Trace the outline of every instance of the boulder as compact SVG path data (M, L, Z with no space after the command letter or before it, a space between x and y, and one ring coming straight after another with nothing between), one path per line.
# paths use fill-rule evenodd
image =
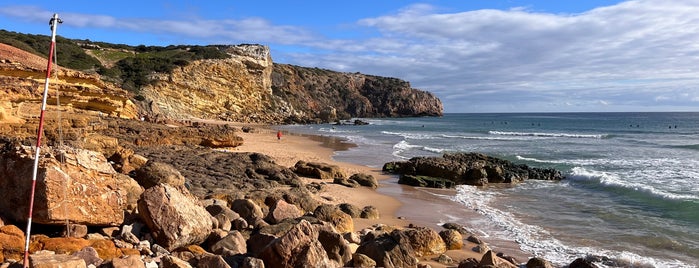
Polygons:
M407 238L415 253L417 257L420 257L428 255L440 254L445 253L447 249L445 243L437 232L429 228L423 227L418 227L416 228L408 228L401 231Z
M353 267L372 268L377 266L376 262L374 260L364 254L356 253L352 255L352 265Z
M234 199L231 209L242 217L249 224L253 223L257 219L263 218L264 215L260 207L256 203L249 199L239 199L235 200Z
M33 242L37 242L41 246L41 250L45 250L54 252L58 254L72 254L88 246L90 246L91 242L81 238L63 237L55 237L51 238L44 236L36 236L32 235Z
M151 231L153 236L160 245L169 250L192 244L198 244L204 242L212 230L213 223L209 214L203 207L197 205L193 197L184 194L170 185L160 184L145 190L138 202L138 207L140 215Z
M362 210L358 207L352 204L346 203L341 203L343 204L339 204L338 207L341 211L349 215L353 218L359 218L362 212Z
M347 178L343 170L338 166L324 163L312 162L298 161L295 165L293 169L294 172L299 175L313 178L317 178L323 180L333 180L336 178Z
M218 255L208 254L204 254L203 256L199 257L197 263L197 267L204 268L231 268L231 266L226 262L222 256Z
M400 267L417 267L417 257L413 249L410 244L409 240L404 233L398 230L394 230L390 234L386 233L382 233L377 235L369 234L356 250L355 254L362 254L367 256L375 261L377 267L395 268Z
M278 223L285 219L290 218L296 218L302 215L301 211L294 205L288 203L282 199L280 199L273 203L269 210L269 212L266 218L267 222L274 224Z
M154 161L148 161L145 165L135 170L135 180L146 189L154 186L158 184L166 184L178 188L183 187L185 182L184 176L175 168L171 165L165 163Z
M369 219L379 219L380 216L377 208L373 206L367 206L363 208L360 214L360 218Z
M265 268L263 260L256 258L250 257L246 257L243 261L241 268Z
M548 261L542 258L538 257L533 257L528 260L526 264L526 268L553 268L552 264Z
M352 188L356 188L360 186L356 181L350 179L342 178L334 178L333 181L334 184L338 184L347 187Z
M168 255L164 256L161 260L161 268L192 268L192 266L187 262L174 256Z
M378 181L372 175L368 174L360 173L356 173L358 174L353 174L349 179L353 180L360 184L362 186L369 187L375 190L378 186Z
M113 258L111 261L111 267L114 268L145 268L145 264L139 255L128 255L122 258Z
M345 240L341 234L337 233L335 229L331 226L327 225L322 226L317 224L318 230L318 241L320 241L330 260L337 262L338 266L343 266L351 260L352 256L352 251L349 246L348 242Z
M338 207L334 205L324 204L316 208L313 213L316 218L323 221L331 223L340 233L351 232L354 230L354 224L351 216L343 212Z
M67 221L77 224L92 225L109 225L116 226L123 222L127 200L125 191L119 187L118 178L120 174L115 171L103 155L97 152L79 149L71 149L60 151L47 147L42 149L37 175L36 190L34 201L33 218L34 223L49 224L63 224ZM29 210L29 199L31 188L31 175L33 171L34 160L32 147L20 146L13 148L8 147L0 149L0 194L0 209L6 217L16 221L24 221Z
M42 253L31 254L29 258L31 267L36 268L86 268L87 266L84 260L76 256L61 254L56 254L41 252Z
M246 240L240 232L236 231L231 231L228 235L224 237L220 240L214 243L211 247L211 252L220 255L227 256L225 257L241 254L247 254L247 249Z
M0 263L6 259L22 260L24 252L25 238L24 232L17 227L13 225L5 225L0 227Z
M307 221L303 220L284 235L275 239L264 248L260 253L258 257L264 261L266 267L336 267L343 264L334 264L330 260L322 245L318 240L318 231Z
M447 250L457 250L462 248L463 246L463 236L458 231L451 229L442 230L439 234L446 246Z
M496 254L492 251L487 251L482 257L480 262L479 263L479 267L488 267L509 268L518 268L518 266L500 258L496 256Z
M576 258L569 266L569 268L597 268L598 266L590 261L583 258Z
M68 226L63 226L63 230L60 236L77 238L82 238L86 236L88 231L88 227L86 225L78 224L68 224Z
M88 246L72 254L72 255L80 258L83 259L86 265L92 265L96 267L103 263L103 260L100 258L98 253L95 248Z

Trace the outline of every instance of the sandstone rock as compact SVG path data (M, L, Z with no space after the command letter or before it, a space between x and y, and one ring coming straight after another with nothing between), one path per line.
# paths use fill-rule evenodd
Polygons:
M284 235L274 240L262 250L259 256L264 262L266 267L301 267L305 266L314 267L334 267L338 264L333 264L330 260L322 245L318 240L318 231L308 222L303 220Z
M216 201L211 204L205 206L206 210L214 217L220 214L226 215L228 219L232 221L238 218L240 218L240 215L234 211L224 204L224 202L220 201L217 199L208 199L210 200L214 200Z
M332 226L327 225L323 226L318 226L318 240L322 245L330 260L336 262L339 266L343 266L351 260L352 256L352 252L347 242L341 234L337 233L335 229Z
M409 228L402 231L408 239L417 257L436 254L440 254L446 252L446 246L444 242L437 232L429 228L423 227L419 227L417 228Z
M354 230L354 224L352 218L347 214L343 212L337 207L333 205L326 204L318 207L313 213L315 217L323 221L331 223L340 233L351 232Z
M243 260L241 267L242 268L265 268L265 266L263 260L257 258L247 257Z
M121 250L117 248L114 242L110 240L105 239L103 240L98 240L90 241L90 247L94 248L97 252L99 257L104 260L109 260L115 258L121 257L123 255Z
M30 263L31 267L36 268L87 268L86 264L84 260L78 257L69 255L61 254L30 254Z
M90 246L90 242L86 240L81 238L63 237L55 237L51 238L45 237L41 237L36 239L42 246L42 250L52 251L58 254L71 254L77 252L85 247ZM34 239L34 236L31 238Z
M569 266L569 268L597 268L598 266L590 261L583 258L576 258Z
M139 255L129 255L122 258L113 258L111 261L111 267L114 268L145 268L145 264Z
M98 267L103 261L99 256L98 252L92 247L88 246L72 254L72 256L75 256L82 259L85 263L87 266L92 265L96 267Z
M136 170L135 175L136 181L146 189L154 186L158 184L166 184L177 188L184 187L185 179L179 171L169 164L153 161L148 161L145 165Z
M341 203L343 204L339 204L338 207L341 211L349 215L353 218L359 218L361 214L362 210L358 207L352 204L346 203Z
M354 267L371 268L376 267L376 263L374 260L367 256L363 254L355 253L352 257L352 266Z
M6 225L0 227L0 261L4 261L6 259L22 260L24 252L25 238L24 232L17 227L13 225Z
M147 224L158 244L170 250L183 246L193 244L203 243L211 231L213 223L209 214L205 209L197 205L195 199L183 194L172 186L160 184L152 187L144 191L138 203L139 211L143 221Z
M447 250L454 250L461 249L463 246L463 239L462 234L457 231L452 229L448 229L440 232L439 234L446 246Z
M78 224L69 224L68 226L64 226L61 236L68 237L78 238L82 238L86 236L88 231L88 227L86 225Z
M458 268L474 268L479 267L479 261L473 258L468 258L465 260L463 260L459 263Z
M377 208L373 206L367 206L363 208L360 214L360 218L369 219L379 219L380 216Z
M358 173L351 176L350 175L350 179L355 181L361 185L362 186L371 187L369 188L376 189L378 186L378 182L372 175L368 174L360 173Z
M464 235L468 234L467 230L461 225L454 223L446 223L441 226L445 229L449 229L457 231L461 234Z
M479 264L480 267L489 267L510 268L517 268L518 266L511 263L507 261L503 260L498 257L497 257L495 253L491 251L487 251L483 256Z
M161 268L192 268L192 266L187 262L183 260L173 256L166 256L161 259Z
M214 217L215 221L216 220L218 228L224 231L230 231L232 227L231 220L224 214L219 214Z
M295 165L293 171L300 175L323 180L332 180L336 178L346 178L346 176L340 167L336 165L332 165L324 163L308 162L302 161L298 161Z
M344 178L335 178L333 181L334 184L338 184L347 187L352 188L356 188L360 186L356 181Z
M551 264L551 263L544 259L539 257L535 257L529 259L526 264L526 268L553 268L553 266Z
M34 205L33 221L37 223L50 224L64 224L66 220L76 224L95 225L120 225L124 219L124 210L126 203L125 192L117 186L117 173L102 155L96 152L79 149L70 149L64 152L43 148L37 178L37 191L35 196ZM29 205L28 197L32 183L27 183L27 174L32 174L33 166L33 155L31 147L6 148L0 152L0 186L0 195L4 197L0 201L0 210L6 212L5 216L17 221L24 221ZM65 159L64 164L57 159Z
M197 267L200 268L230 268L232 267L228 264L226 262L222 256L210 254L205 254L199 258L197 262Z
M452 258L445 254L440 254L435 260L440 263L445 264L452 264L454 262Z
M377 267L384 267L388 268L401 267L417 267L417 262L415 253L408 239L405 234L398 230L393 230L390 235L386 233L375 236L377 237L370 236L365 239L355 253L358 254L363 254L369 257L375 261Z
M361 243L361 239L360 235L356 232L348 232L343 235L343 238L350 243L358 244Z
M253 223L257 219L263 218L264 214L259 206L251 200L247 199L238 199L233 202L231 209L235 212L239 214L243 219L245 219L248 224Z
M288 203L282 199L275 202L270 208L269 213L266 218L267 222L274 224L278 223L285 219L290 218L296 218L302 215L301 211L294 205Z
M220 240L214 243L211 247L211 252L212 252L218 255L228 256L232 256L240 254L247 254L247 247L246 240L240 232L236 231L231 231L228 235L224 237Z
M470 235L467 237L467 241L477 244L484 244L484 242L478 237L474 235Z

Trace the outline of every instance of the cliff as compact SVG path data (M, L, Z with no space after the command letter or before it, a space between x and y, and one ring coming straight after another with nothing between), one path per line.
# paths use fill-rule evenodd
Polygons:
M58 77L52 81L52 89L57 88L61 93L61 105L84 112L124 118L144 118L155 121L170 120L208 119L243 122L272 123L308 123L329 122L356 117L442 116L442 103L431 93L411 88L409 83L398 79L354 73L343 73L320 69L273 63L268 47L259 45L216 46L200 47L177 46L173 48L139 47L132 51L125 49L118 50L83 45L86 55L96 56L103 65L99 69L80 71L59 67ZM3 83L0 109L4 117L28 118L38 111L45 68L45 59L8 45L0 44L0 79ZM194 57L183 60L176 58L166 58L170 55L192 56L191 51L213 53L217 58L202 59ZM104 67L106 61L98 55L121 53L122 60L110 63L110 68ZM155 71L141 68L164 63L167 70ZM148 55L164 53L158 58L133 57L141 53ZM122 76L104 76L112 72ZM137 79L126 76L132 72ZM95 74L96 70L104 75Z

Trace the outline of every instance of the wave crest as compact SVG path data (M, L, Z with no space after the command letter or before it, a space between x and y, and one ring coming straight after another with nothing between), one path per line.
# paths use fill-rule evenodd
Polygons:
M488 133L492 135L511 136L524 136L541 137L564 138L584 138L603 139L609 136L606 134L584 134L562 133L557 133L535 132L520 132L498 131L489 131Z

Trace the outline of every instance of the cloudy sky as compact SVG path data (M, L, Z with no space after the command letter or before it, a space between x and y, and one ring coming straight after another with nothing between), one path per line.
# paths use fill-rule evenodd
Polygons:
M131 1L41 1L25 0L20 4L0 3L0 29L33 34L50 34L47 22L53 13L58 13L64 22L59 28L59 35L70 38L139 45L260 43L270 47L275 62L400 78L411 82L413 87L432 92L443 101L446 112L572 112L641 111L699 111L699 0L666 0L608 1L484 0L455 1L439 0L411 1L382 1L358 0L341 2L324 0L298 1Z

